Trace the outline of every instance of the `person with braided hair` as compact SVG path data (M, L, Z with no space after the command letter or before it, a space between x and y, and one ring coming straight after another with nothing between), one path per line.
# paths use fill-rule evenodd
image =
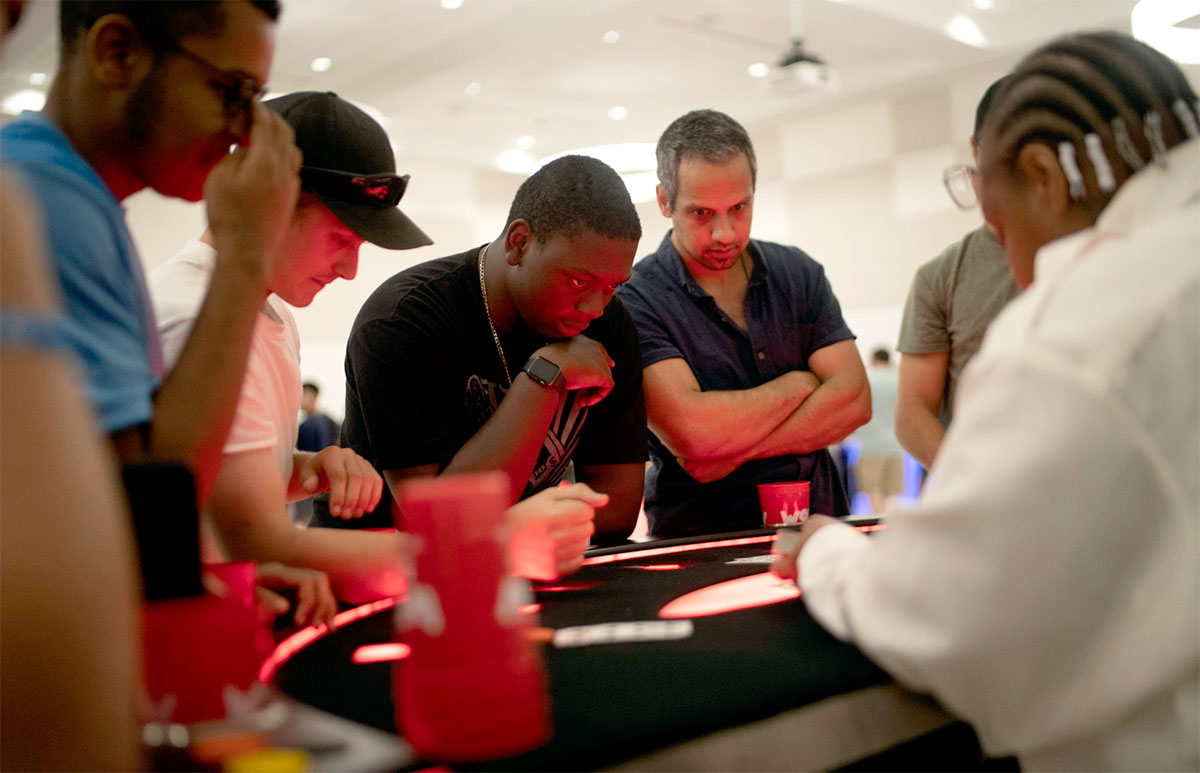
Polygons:
M1200 770L1200 369L1200 103L1177 66L1157 51L1120 33L1088 33L1064 37L1028 55L1005 81L980 135L978 175L982 208L1024 292L997 318L964 376L954 418L919 506L873 539L821 515L807 521L793 545L779 545L774 570L798 579L809 611L834 635L854 642L901 682L930 693L974 725L986 752L1016 755L1025 770Z

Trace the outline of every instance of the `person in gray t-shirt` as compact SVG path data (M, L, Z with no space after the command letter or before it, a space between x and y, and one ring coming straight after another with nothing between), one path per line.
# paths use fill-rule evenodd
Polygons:
M952 417L954 396L960 374L979 347L988 324L1018 291L1004 252L985 227L977 228L917 270L906 302L897 349L901 352L895 428L901 446L927 469L931 467ZM955 185L953 170L947 170L946 182L957 202L964 196L973 203L977 173L973 167L959 167L957 171L970 185ZM976 136L1002 78L987 89L976 110L975 133L970 139L973 158L977 152Z

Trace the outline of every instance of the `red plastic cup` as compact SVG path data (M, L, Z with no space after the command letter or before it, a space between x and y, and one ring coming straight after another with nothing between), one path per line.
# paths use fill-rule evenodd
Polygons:
M465 762L501 758L523 752L545 743L551 736L542 659L526 636L530 616L519 614L519 607L529 600L528 582L511 574L508 564L508 537L504 519L511 489L503 472L419 479L406 484L397 499L405 530L424 542L410 569L408 600L397 607L397 639L412 648L409 656L393 665L393 690L398 728L406 741L422 756L436 761Z
M764 526L773 528L786 527L797 527L809 518L809 503L810 483L806 481L793 481L757 484Z
M254 604L254 562L236 562L221 565L207 565L204 570L215 575L227 586L224 597L210 595L148 602L143 606L142 627L144 664L147 693L154 704L167 700L176 705L170 721L188 723L221 718L227 714L222 691L229 684L241 690L249 689L257 678L262 628Z

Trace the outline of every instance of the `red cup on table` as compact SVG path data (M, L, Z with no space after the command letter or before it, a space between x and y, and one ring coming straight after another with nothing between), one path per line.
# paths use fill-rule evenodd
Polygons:
M254 562L233 562L228 564L206 565L205 571L221 580L221 596L210 592L198 596L148 602L143 606L142 639L147 693L153 704L166 703L174 708L165 719L184 724L225 717L226 713L223 692L228 684L244 692L256 681L262 628L254 603L255 567Z
M797 528L809 518L809 505L810 481L789 481L757 484L764 526L770 528L790 527Z
M409 656L393 665L393 691L398 727L405 740L421 755L432 760L448 762L478 761L514 755L545 743L551 735L543 661L528 639L529 616L520 614L520 607L532 600L527 580L513 576L509 563L509 533L505 513L511 489L504 473L491 472L413 480L400 489L398 504L405 531L421 541L409 568L408 598L396 608L398 639L411 647Z

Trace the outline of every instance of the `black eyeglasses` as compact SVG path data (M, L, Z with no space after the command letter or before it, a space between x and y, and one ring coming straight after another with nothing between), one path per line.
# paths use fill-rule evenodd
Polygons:
M371 204L382 208L396 206L405 192L410 176L390 174L362 175L307 166L301 166L300 173L302 187L346 202Z
M251 104L265 93L266 87L255 78L239 70L224 70L200 56L176 44L168 44L163 47L170 51L181 55L208 70L219 84L218 91L222 101L224 115L228 118L233 118L248 111Z

